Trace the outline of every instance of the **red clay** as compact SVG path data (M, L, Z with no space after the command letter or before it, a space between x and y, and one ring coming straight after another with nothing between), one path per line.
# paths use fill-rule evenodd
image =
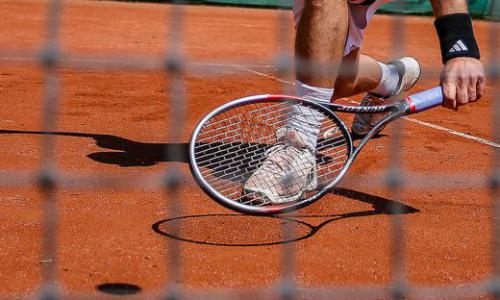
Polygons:
M160 152L167 143L186 143L197 121L213 108L226 101L251 94L281 92L282 84L271 77L241 70L225 75L186 74L187 109L186 124L178 127L182 138L174 141L166 134L169 124L168 77L158 72L64 70L60 71L62 85L60 110L57 116L57 162L62 171L101 175L111 174L146 175L164 171L167 166L176 166L183 171L184 177L179 200L183 207L180 239L182 271L179 282L188 289L270 286L279 280L282 236L278 225L289 220L237 216L213 202L197 187L189 172L187 162L164 162ZM329 195L299 212L296 248L296 279L302 287L324 287L333 285L386 283L390 281L390 217L385 211L389 202L399 202L412 212L405 215L406 229L406 274L413 284L462 284L487 278L491 270L490 210L492 202L487 190L480 188L421 190L404 189L402 199L393 199L386 188L354 182L339 193ZM59 282L67 293L95 293L96 286L105 283L120 282L138 285L146 293L156 293L167 281L169 237L153 231L152 226L157 223L158 230L170 235L171 222L166 222L169 199L163 191L97 188L92 190L58 190L59 216L57 269ZM170 5L80 1L65 1L61 30L62 48L72 54L162 54L167 44ZM278 51L277 16L288 18L280 34L292 34L291 12L276 10L186 6L183 33L183 48L187 57L197 62L229 59L256 62L247 69L274 76L272 69L262 64L270 64ZM41 197L33 187L16 189L1 188L0 201L0 295L30 295L36 292L41 280L41 244ZM0 170L34 170L39 166L43 72L32 65L13 65L3 60L0 66L0 92L3 108L0 112ZM492 158L492 147L406 121L402 149L406 169L422 174L486 174ZM42 46L48 4L43 1L2 1L0 50L36 50ZM438 108L415 118L491 140L491 106L495 93L490 83L485 98L456 112ZM406 17L405 53L419 58L425 69L424 79L414 90L429 88L438 83L436 72L440 67L438 46L431 18ZM392 16L377 16L368 30L364 52L380 59L390 59L398 54L391 45ZM356 162L348 178L353 179L358 174L370 175L387 166L390 134L371 142ZM484 60L489 61L488 30L494 24L478 21L475 25Z

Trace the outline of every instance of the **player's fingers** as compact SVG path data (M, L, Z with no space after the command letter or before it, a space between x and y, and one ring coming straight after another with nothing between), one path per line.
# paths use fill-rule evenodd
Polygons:
M475 79L471 79L467 86L468 101L471 102L477 101L477 79L473 78Z
M461 81L457 87L456 102L458 106L463 105L464 105L469 102L468 89L467 91L468 85L463 82L465 81Z
M443 95L444 97L443 106L450 109L455 109L456 107L456 103L455 99L456 95L456 87L453 85L445 83L442 84Z
M484 95L485 91L485 81L484 77L479 77L477 81L476 88L477 100L478 100Z

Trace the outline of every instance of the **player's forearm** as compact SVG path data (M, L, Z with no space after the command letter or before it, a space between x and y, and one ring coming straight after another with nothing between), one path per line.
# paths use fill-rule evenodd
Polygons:
M472 20L469 14L466 0L430 0L436 17L435 26L437 30L440 42L443 64L454 58L465 57L480 58L480 53L474 35Z
M478 100L484 93L485 78L483 66L479 60L480 56L480 52L474 34L471 17L468 13L468 9L466 0L430 0L436 18L435 25L439 38L442 55L442 60L445 65L440 80L444 98L444 106L455 109L462 105Z
M467 13L468 11L467 1L465 0L430 0L434 13L435 17L440 17L446 15L454 14L459 13Z

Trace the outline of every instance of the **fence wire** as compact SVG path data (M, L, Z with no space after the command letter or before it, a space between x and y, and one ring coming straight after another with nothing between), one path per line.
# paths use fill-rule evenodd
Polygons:
M468 284L441 286L422 286L413 284L407 280L405 273L404 243L405 235L403 215L397 211L402 207L394 206L391 218L391 283L386 286L334 286L326 288L302 288L295 283L295 243L288 243L283 246L281 260L281 279L276 287L255 289L219 289L205 290L185 289L179 284L182 274L181 248L178 240L169 238L167 248L168 273L164 291L158 297L164 299L218 299L247 297L256 299L275 298L291 299L300 298L322 299L343 298L390 298L394 299L434 297L452 299L472 298L487 295L500 300L500 146L500 101L498 93L493 93L492 127L495 144L490 173L479 175L447 174L422 175L404 170L400 153L402 122L397 122L392 131L391 153L392 161L387 170L379 176L360 176L350 181L362 182L366 186L387 186L393 198L403 202L401 188L428 189L464 189L472 187L483 187L491 190L492 212L492 276L480 282L472 282ZM171 140L179 140L182 136L181 128L185 128L186 84L186 74L197 73L212 75L237 70L244 73L249 64L248 60L214 60L200 62L184 59L182 30L186 25L184 7L180 1L175 1L167 20L168 28L168 45L164 54L156 56L124 55L71 55L61 52L59 30L63 3L59 0L51 0L48 12L45 43L41 52L10 52L0 49L0 64L13 65L39 64L44 68L44 88L42 118L42 131L47 132L57 132L57 122L61 85L58 72L59 68L70 68L80 70L162 70L169 79L166 85L171 106L167 135ZM42 285L38 297L42 299L55 299L62 297L57 277L57 191L63 188L90 190L111 188L164 190L169 219L182 215L182 210L179 191L183 176L181 170L169 164L162 173L145 176L72 174L59 170L55 163L55 135L45 133L42 137L42 158L40 167L36 172L8 171L0 173L0 188L38 186L43 199ZM289 77L293 70L293 58L289 56L289 48L292 32L285 14L280 14L276 23L277 40L283 52L277 53L273 66L279 78ZM490 83L497 91L499 85L498 36L497 26L490 26L490 47L491 59L487 64ZM404 51L404 18L395 16L392 35L393 56L400 56ZM295 227L284 221L282 228L285 239L295 236ZM164 156L172 158L185 156L178 149L168 148ZM290 84L282 84L283 94L291 94ZM90 299L96 295L70 295L76 299ZM171 229L174 235L179 231L180 222L174 222ZM440 70L433 70L430 75L438 75ZM256 65L264 62L255 60Z

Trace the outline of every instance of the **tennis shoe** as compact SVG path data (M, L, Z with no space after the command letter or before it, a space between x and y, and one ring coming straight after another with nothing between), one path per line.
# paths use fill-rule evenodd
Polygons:
M421 72L420 66L417 60L411 57L406 57L389 62L388 65L391 65L395 67L399 75L399 81L396 90L390 95L386 97L380 97L369 92L365 94L360 104L362 106L370 106L385 105L399 101L404 97L404 93L413 87L419 79ZM359 136L364 136L373 129L376 124L388 114L387 111L383 113L360 113L356 114L352 125L352 132ZM382 131L385 126L381 126L376 133Z
M280 204L299 200L304 196L305 192L310 191L315 189L317 185L316 170L316 161L315 154L310 149L306 147L305 138L303 134L290 128L280 128L276 134L278 144L274 145L267 151L265 159L261 165L250 177L244 185L243 192L246 198L261 204Z

